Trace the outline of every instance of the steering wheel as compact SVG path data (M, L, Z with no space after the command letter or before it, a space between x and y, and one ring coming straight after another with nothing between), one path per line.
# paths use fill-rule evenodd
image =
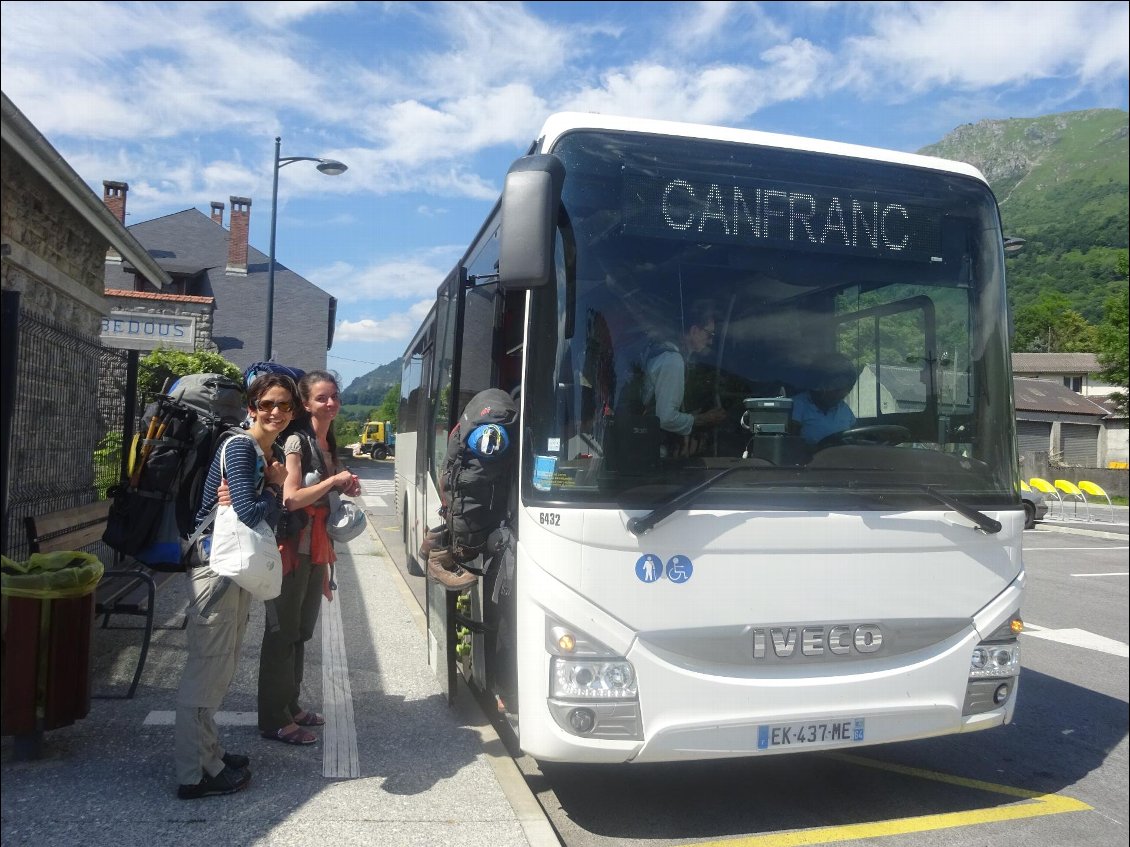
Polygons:
M834 446L845 445L896 445L911 440L911 433L907 428L897 425L871 425L852 428L827 436L816 445L818 449Z

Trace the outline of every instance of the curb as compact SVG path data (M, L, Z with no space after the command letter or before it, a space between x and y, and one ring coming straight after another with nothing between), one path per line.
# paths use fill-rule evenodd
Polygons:
M455 699L454 708L466 727L476 732L480 739L484 754L531 847L562 847L562 843L550 821L526 782L524 777L488 718L479 706L477 700L461 675L457 674L458 693ZM371 535L383 551L382 564L395 579L395 583L422 637L427 638L426 617L410 588L405 582L380 534L370 519L368 527Z

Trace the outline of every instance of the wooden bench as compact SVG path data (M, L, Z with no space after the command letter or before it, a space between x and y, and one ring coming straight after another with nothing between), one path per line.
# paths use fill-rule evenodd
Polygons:
M134 675L125 698L133 698L146 660L154 626L155 600L157 591L176 574L149 571L143 564L115 553L113 566L105 571L96 589L95 614L102 617L102 628L108 628L111 615L144 616L145 622L142 646ZM47 553L60 551L81 550L101 540L106 524L110 506L109 499L42 515L24 518L30 553Z

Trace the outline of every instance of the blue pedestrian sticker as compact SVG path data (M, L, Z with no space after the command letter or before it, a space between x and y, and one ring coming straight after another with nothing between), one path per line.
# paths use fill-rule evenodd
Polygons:
M635 571L638 578L645 583L652 583L663 577L663 564L661 559L655 555L648 553L640 557L637 561L635 567Z
M671 582L679 584L687 582L693 574L693 565L691 561L687 556L681 555L675 555L667 562L666 569L666 576Z

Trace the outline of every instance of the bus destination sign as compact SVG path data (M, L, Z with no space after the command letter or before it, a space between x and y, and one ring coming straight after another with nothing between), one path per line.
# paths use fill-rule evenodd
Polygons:
M623 176L622 212L626 233L709 242L799 250L815 250L940 262L940 216L937 209L909 202L907 198L783 182L726 180L699 175L646 174L627 172Z

